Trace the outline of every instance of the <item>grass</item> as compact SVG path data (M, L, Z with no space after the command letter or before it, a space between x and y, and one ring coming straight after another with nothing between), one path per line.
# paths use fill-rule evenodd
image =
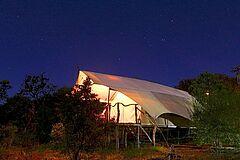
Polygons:
M150 145L142 146L139 149L129 145L129 148L122 148L117 152L114 146L107 148L98 148L95 152L89 153L83 153L84 159L114 160L116 159L121 160L135 160L158 159L163 158L167 156L169 152L168 148L162 146L158 146L154 147ZM10 148L6 149L0 146L0 159L7 159L1 156L10 157L10 159L15 157L24 158L24 156L33 160L40 159L55 159L68 160L67 155L62 153L63 147L50 144L44 144L46 145L41 145L31 149L31 152L23 154L23 148L15 147ZM232 150L228 150L216 153L212 152L209 148L193 147L189 145L181 146L175 148L175 153L180 156L181 159L186 160L194 159L198 160L208 160L227 159L231 159L236 160L240 159L240 153Z
M154 158L165 157L168 153L168 149L164 147L160 146L155 147L149 146L141 146L141 148L131 147L121 149L118 151L116 151L116 149L114 147L108 148L99 149L99 150L95 152L100 155L101 159L124 159L128 160L133 159L149 159Z
M49 143L47 144L43 144L39 146L36 147L35 150L40 152L44 152L46 150L53 150L62 152L65 151L65 147L62 145L57 145Z
M4 153L5 153L6 149L4 148L6 147L0 146L0 155Z

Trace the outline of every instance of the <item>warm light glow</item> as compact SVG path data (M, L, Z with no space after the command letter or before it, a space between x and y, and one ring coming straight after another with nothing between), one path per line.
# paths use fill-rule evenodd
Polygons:
M209 96L209 92L204 93L208 96Z
M108 93L109 87L103 86L105 85L94 84L90 87L92 87L92 92L96 94L97 94L97 96L100 100L102 102L107 102L108 98Z
M134 123L136 122L135 117L135 106L133 105L126 107L120 104L119 109L120 109L120 113L119 122L122 123ZM113 105L117 103L123 103L124 105L133 104L137 104L136 102L122 93L118 91L116 97L112 100L111 104ZM117 106L111 108L111 118L117 119ZM138 120L140 117L140 113L138 110ZM139 109L142 109L140 108L142 107L138 106Z
M116 121L117 117L117 105L114 104L119 103L123 103L121 104L119 106L120 113L119 122L122 123L136 123L135 112L135 105L127 106L129 107L124 107L122 104L126 105L133 104L137 104L136 102L127 96L120 92L112 90L111 89L109 93L109 87L102 85L93 83L92 87L91 85L92 90L92 94L93 93L97 94L97 98L99 98L101 102L103 102L107 103L108 101L108 95L110 92L109 99L110 97L109 101L112 106L116 105L114 106L116 107L111 107L110 114L110 118L114 118ZM77 81L78 86L79 84L80 86L87 77L87 75L82 72L81 71ZM122 80L118 77L109 75L108 78L115 81L120 81ZM139 110L137 113L138 117L137 118L139 119L141 114ZM102 114L103 116L106 111L105 109ZM141 109L141 106L138 106L139 109Z
M119 81L120 81L122 80L118 77L109 75L107 77L112 80Z

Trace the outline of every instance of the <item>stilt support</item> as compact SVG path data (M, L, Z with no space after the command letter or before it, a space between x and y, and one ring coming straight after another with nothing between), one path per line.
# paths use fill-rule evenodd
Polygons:
M157 145L156 144L156 138L155 140L156 136L156 133L157 127L158 126L154 125L153 132L153 138L152 136L153 146Z
M138 124L137 129L137 145L139 149L140 147L140 128Z
M124 130L124 145L126 149L127 147L128 144L127 143L127 138L128 134L126 128Z
M116 150L119 151L119 127L120 126L116 125L115 129L116 143Z

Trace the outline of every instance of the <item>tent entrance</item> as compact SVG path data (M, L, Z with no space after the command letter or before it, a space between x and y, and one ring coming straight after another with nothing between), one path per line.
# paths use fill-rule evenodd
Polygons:
M140 117L142 113L140 109L139 108L138 104L128 104L126 105L122 103L118 102L119 103L116 103L112 106L110 108L110 120L112 120L116 122L117 123L132 123L139 124L141 123L141 119Z

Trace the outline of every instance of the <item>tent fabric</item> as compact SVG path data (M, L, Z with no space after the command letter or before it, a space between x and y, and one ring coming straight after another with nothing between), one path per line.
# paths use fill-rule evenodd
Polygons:
M184 91L152 82L144 80L137 79L119 76L112 75L93 72L85 71L80 71L79 74L80 75L83 73L89 77L95 84L103 85L120 92L124 94L133 100L143 108L152 118L156 119L164 115L168 114L180 116L189 120L191 120L191 116L193 109L193 103L194 99L191 95ZM81 84L82 82L81 76L79 76L76 84Z

